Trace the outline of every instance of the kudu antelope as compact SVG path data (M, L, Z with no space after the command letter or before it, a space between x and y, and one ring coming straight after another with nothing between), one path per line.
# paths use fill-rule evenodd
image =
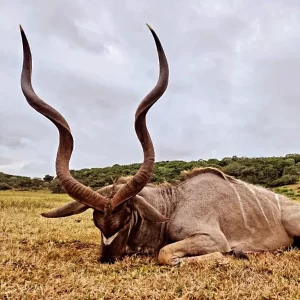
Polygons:
M194 170L186 180L175 186L152 186L147 184L152 174L154 162L154 148L146 124L146 114L151 107L163 94L167 88L169 73L167 60L162 46L155 32L149 27L155 41L159 59L160 71L157 84L138 106L135 117L135 130L144 152L144 161L136 175L123 184L116 184L94 191L80 183L69 172L69 162L73 148L73 138L68 124L62 115L36 95L31 85L32 60L30 48L24 32L21 27L23 47L23 65L21 79L22 90L30 106L54 123L59 132L59 143L56 161L57 177L68 195L75 200L41 216L49 218L59 218L81 213L90 208L93 209L93 218L95 226L99 228L101 233L100 262L111 262L125 255L138 252L147 253L151 252L158 253L158 263L163 264L175 265L183 261L215 253L220 256L227 253L244 258L247 252L267 251L291 246L295 237L300 237L300 205L289 199L264 188L254 186L226 175L217 169L209 168Z

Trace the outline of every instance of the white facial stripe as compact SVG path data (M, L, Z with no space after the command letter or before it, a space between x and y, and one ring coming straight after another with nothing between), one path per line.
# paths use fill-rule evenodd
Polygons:
M119 231L117 232L112 236L108 238L106 238L102 233L102 240L105 245L110 245L117 236L118 236L119 232Z
M106 245L110 245L113 241L118 235L120 231L117 232L112 236L108 238L106 238L102 233L102 240L105 246ZM134 211L133 216L134 214L134 222L133 226L135 226L137 223L138 219L138 215L137 211ZM132 228L132 224L130 223L128 232L128 236L129 236Z

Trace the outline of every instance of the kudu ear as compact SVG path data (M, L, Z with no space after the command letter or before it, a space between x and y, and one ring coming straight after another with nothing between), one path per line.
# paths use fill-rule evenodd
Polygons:
M158 223L163 223L169 221L169 218L167 218L161 214L158 210L151 205L142 197L138 195L136 195L132 200L132 204L134 208L138 211L139 215L144 219L151 222Z
M89 207L76 201L72 201L56 209L46 213L44 213L40 214L44 217L49 218L56 218L65 217L77 214L79 214L87 210Z

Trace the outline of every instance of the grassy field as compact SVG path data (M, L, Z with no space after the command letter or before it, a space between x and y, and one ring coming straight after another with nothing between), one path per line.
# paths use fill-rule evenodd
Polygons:
M276 192L285 196L293 199L296 200L300 201L300 183L296 183L298 184L289 185L276 188L272 189Z
M0 299L186 299L300 299L300 251L279 252L256 255L251 255L249 261L240 261L232 258L219 262L209 262L198 264L186 264L180 267L164 267L156 265L155 258L148 257L135 257L127 258L113 265L102 265L97 262L99 239L99 234L92 221L92 213L88 211L80 215L61 219L48 219L40 217L40 213L60 205L68 200L68 196L37 192L0 192Z

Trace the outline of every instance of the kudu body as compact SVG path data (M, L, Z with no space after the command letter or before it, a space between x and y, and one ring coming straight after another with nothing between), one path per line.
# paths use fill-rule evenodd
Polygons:
M125 254L157 252L159 263L175 265L182 261L212 253L229 253L245 259L245 252L269 251L291 246L295 237L300 237L300 205L289 199L264 188L254 186L226 175L217 169L207 168L194 170L185 181L175 186L153 186L147 185L153 171L154 159L154 151L151 139L146 126L146 115L151 106L162 96L168 85L168 64L162 46L154 31L149 27L156 43L160 65L160 74L157 84L141 103L136 111L135 128L144 152L144 161L136 175L123 184L116 184L94 191L83 185L71 176L69 169L69 162L73 148L73 140L68 123L60 114L36 95L31 85L31 53L25 34L21 28L24 56L21 82L22 90L29 104L36 110L52 121L59 130L60 138L56 162L57 176L65 190L75 201L42 215L49 218L59 218L81 213L91 207L94 211L93 215L94 223L101 230L100 262L110 262L120 258Z

